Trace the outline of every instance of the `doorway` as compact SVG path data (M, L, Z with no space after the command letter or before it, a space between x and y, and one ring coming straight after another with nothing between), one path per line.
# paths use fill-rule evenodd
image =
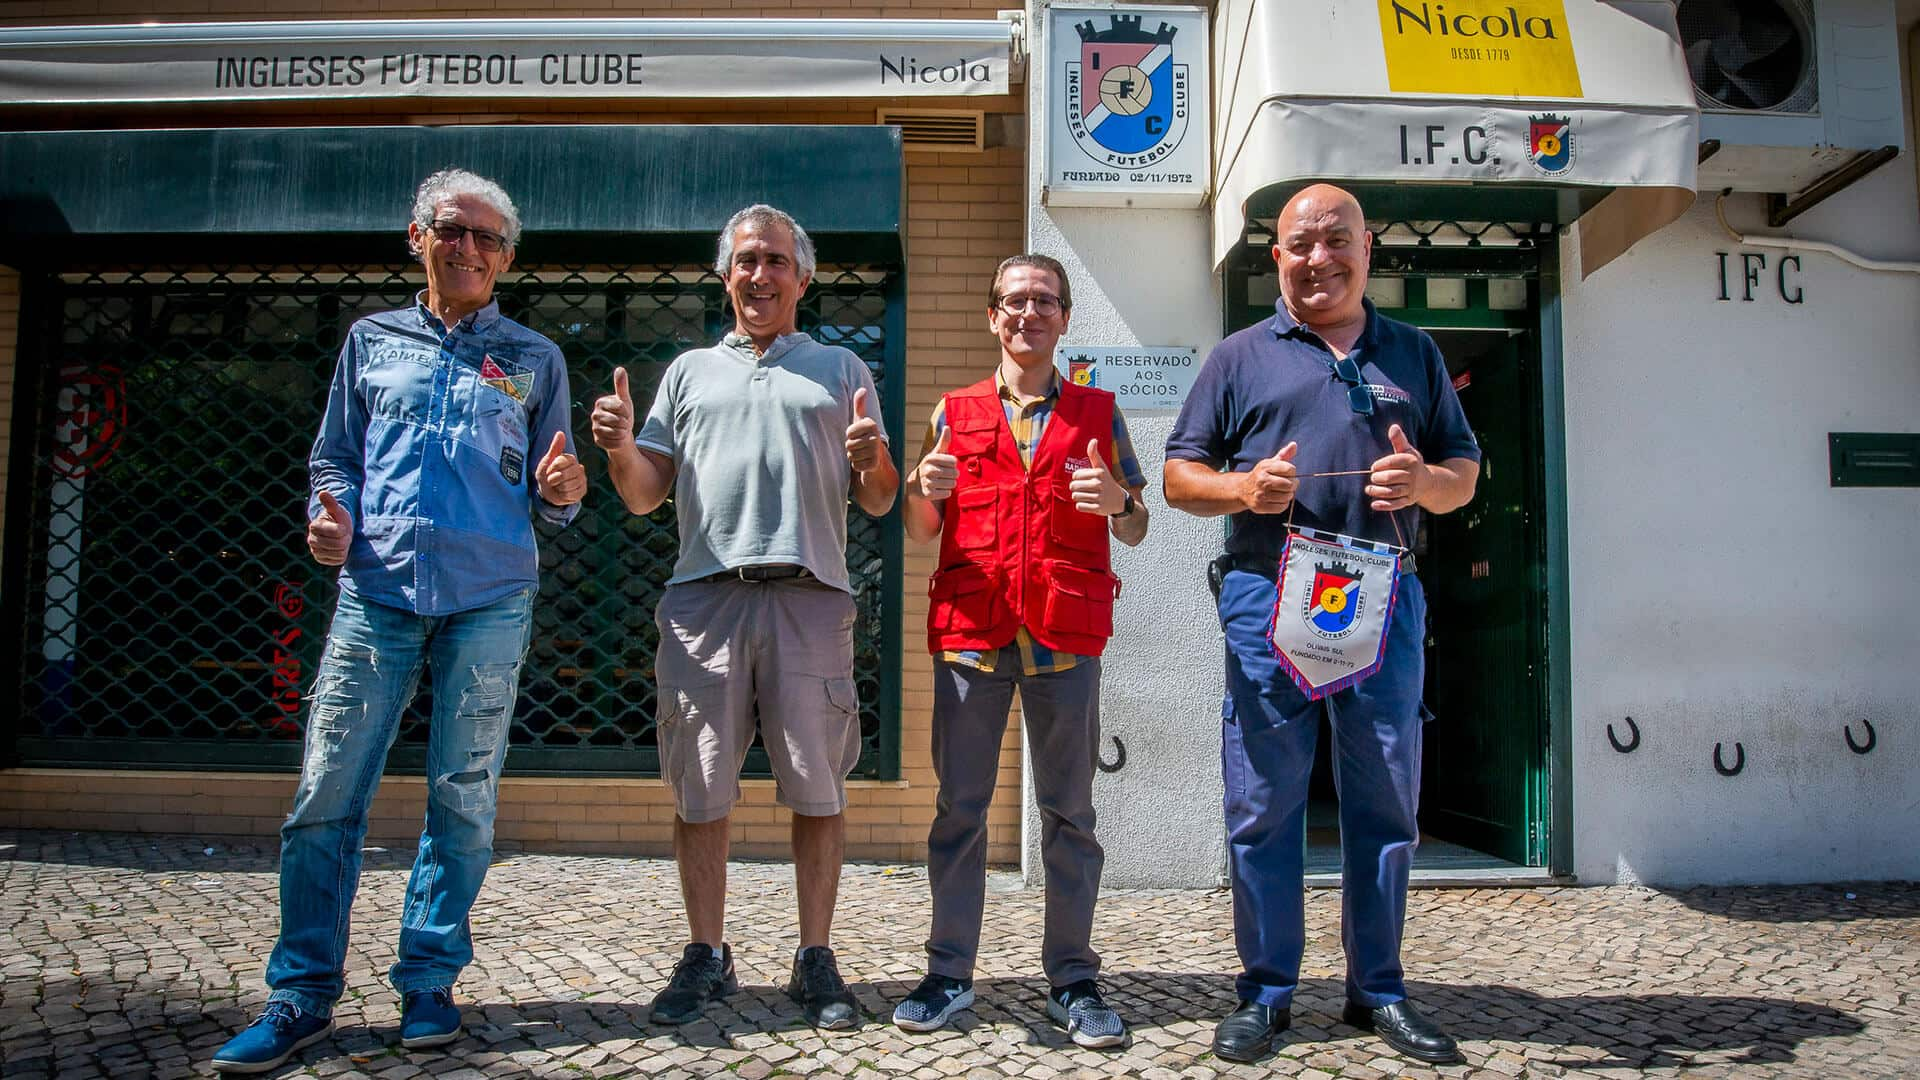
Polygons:
M1417 878L1527 876L1517 870L1546 867L1549 854L1550 760L1547 678L1547 563L1540 254L1532 249L1388 248L1377 242L1369 294L1380 313L1427 330L1438 342L1484 456L1475 500L1452 515L1428 516L1414 545L1429 603L1426 702L1434 715L1425 732ZM1307 865L1309 878L1340 873L1340 853L1329 735L1323 723L1310 789ZM1229 313L1229 332L1271 316L1278 290L1271 260L1252 256L1228 275L1229 291L1242 305Z

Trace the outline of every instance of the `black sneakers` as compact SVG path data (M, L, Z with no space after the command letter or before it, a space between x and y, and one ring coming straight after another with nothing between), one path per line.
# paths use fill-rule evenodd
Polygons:
M801 1004L807 1021L815 1027L830 1030L848 1030L857 1026L860 1014L854 998L838 971L832 949L826 946L811 946L796 952L792 977L786 989L790 997Z
M729 946L723 944L718 955L704 942L686 945L666 988L657 995L651 1005L651 1021L676 1026L702 1017L706 1004L737 990L737 983Z

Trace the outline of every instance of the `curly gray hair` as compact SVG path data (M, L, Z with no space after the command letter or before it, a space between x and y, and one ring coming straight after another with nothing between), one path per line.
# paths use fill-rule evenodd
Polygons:
M503 188L494 181L462 169L448 168L432 173L417 190L413 206L413 220L423 229L430 228L441 204L450 199L463 196L472 196L484 202L503 218L505 243L509 249L515 247L521 234L521 225L517 209Z
M724 280L729 273L735 234L742 227L750 224L762 230L776 223L787 228L794 240L796 261L801 275L810 278L816 269L816 256L813 244L806 232L790 215L767 204L755 204L734 213L718 236L715 270Z

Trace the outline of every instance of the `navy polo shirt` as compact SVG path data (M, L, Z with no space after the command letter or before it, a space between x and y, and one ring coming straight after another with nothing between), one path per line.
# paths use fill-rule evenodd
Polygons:
M1274 318L1230 335L1211 351L1176 421L1166 447L1166 458L1199 461L1227 471L1246 472L1290 442L1299 443L1295 462L1300 477L1291 518L1293 525L1391 543L1413 544L1424 511L1412 506L1391 515L1371 510L1366 475L1313 477L1308 474L1364 470L1392 451L1387 432L1396 423L1429 463L1454 458L1480 459L1481 454L1435 342L1425 331L1380 315L1367 300L1365 330L1350 352L1375 402L1371 417L1353 412L1345 383L1335 375L1333 352L1317 334L1294 320L1280 301ZM1288 514L1258 514L1243 510L1232 515L1228 552L1277 556L1285 542Z

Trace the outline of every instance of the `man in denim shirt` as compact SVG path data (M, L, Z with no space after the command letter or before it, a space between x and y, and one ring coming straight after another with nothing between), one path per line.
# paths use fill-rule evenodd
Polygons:
M565 361L554 343L501 315L492 294L496 276L511 264L520 227L516 209L498 184L459 169L429 176L417 192L407 239L429 282L412 307L359 320L347 334L312 457L307 544L318 563L343 567L336 613L311 698L302 775L281 839L281 933L265 974L272 991L260 1019L217 1051L211 1064L221 1072L266 1072L330 1031L332 1006L344 990L343 965L368 811L389 748L425 665L434 668L426 820L408 889L392 983L403 997L402 1044L409 1048L439 1045L459 1037L462 1022L450 986L472 955L467 915L491 860L495 800L539 576L531 512L560 525L571 520L586 489L586 474L573 454Z

